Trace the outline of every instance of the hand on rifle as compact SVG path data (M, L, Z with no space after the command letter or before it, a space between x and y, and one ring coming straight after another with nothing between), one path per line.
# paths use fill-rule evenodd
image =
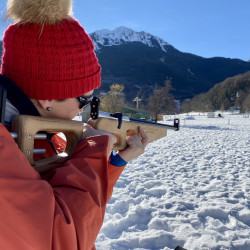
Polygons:
M139 127L140 136L136 134L126 136L126 141L128 145L129 146L125 149L120 151L119 152L120 157L124 159L127 163L128 162L135 158L144 153L146 146L148 142L148 138L147 136L141 127ZM84 126L83 134L82 138L86 138L91 136L104 135L108 135L110 140L110 146L108 159L110 155L114 146L117 142L117 137L111 133L100 130L93 129L90 125L86 124Z
M109 157L115 144L117 141L117 137L111 133L105 131L99 130L97 130L93 128L89 125L88 124L84 124L83 135L82 134L82 139L84 139L88 137L102 135L108 135L109 137L109 153L107 157L109 160Z
M128 147L118 153L122 159L123 158L126 161L128 162L134 159L144 153L146 147L148 142L148 138L146 134L143 129L139 126L139 128L140 136L136 134L128 135L126 137L126 141L128 145Z

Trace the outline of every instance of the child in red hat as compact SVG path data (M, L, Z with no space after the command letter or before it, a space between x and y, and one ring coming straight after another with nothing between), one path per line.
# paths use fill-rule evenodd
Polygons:
M116 140L114 135L102 131L98 131L87 125L84 126L83 139L78 145L70 159L62 166L43 178L33 169L4 126L0 124L0 200L1 204L0 223L0 245L2 249L36 250L63 249L67 250L82 249L94 249L94 243L103 222L106 205L111 196L114 185L128 162L143 153L147 143L147 135L140 129L141 137L134 135L127 138L128 147L110 160L110 153ZM9 0L7 6L7 15L13 18L16 23L8 27L4 34L0 84L7 89L6 119L5 124L9 125L15 116L21 114L68 119L72 119L82 110L95 89L101 85L101 68L96 57L92 40L81 26L70 14L72 7L70 0ZM60 149L60 138L53 141L55 148ZM47 153L52 154L50 149Z

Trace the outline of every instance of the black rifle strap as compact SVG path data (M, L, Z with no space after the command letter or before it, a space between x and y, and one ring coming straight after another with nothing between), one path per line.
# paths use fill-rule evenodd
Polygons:
M7 97L7 91L0 83L0 121L3 125L5 121L5 112Z

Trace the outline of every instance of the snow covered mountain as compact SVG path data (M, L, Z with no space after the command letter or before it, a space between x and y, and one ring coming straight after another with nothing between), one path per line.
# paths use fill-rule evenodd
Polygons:
M93 38L96 50L99 50L101 46L111 46L120 45L133 42L140 42L150 47L159 47L165 52L167 52L167 47L170 45L162 39L158 37L152 35L143 31L139 32L137 32L129 28L121 26L111 31L107 29L103 29L95 32L91 34L92 39Z
M171 78L174 89L173 93L176 99L183 100L187 98L191 98L199 93L206 92L216 84L223 81L227 78L236 75L244 73L250 69L250 62L246 62L238 59L234 59L218 57L210 58L204 58L193 54L181 52L162 39L143 31L137 32L131 29L124 27L119 27L111 31L106 29L100 30L90 34L95 46L97 56L102 67L102 86L99 91L108 91L111 84L116 83L125 85L125 91L127 99L133 100L137 94L141 89L146 97L152 93L152 89L155 83L163 85L165 78Z

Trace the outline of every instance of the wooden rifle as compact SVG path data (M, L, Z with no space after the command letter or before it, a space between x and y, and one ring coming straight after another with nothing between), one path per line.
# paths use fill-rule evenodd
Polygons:
M25 154L31 165L40 173L47 171L58 166L58 162L63 162L68 159L74 150L78 143L82 138L83 126L83 122L71 120L67 120L52 118L48 118L36 116L20 115L13 118L11 129L11 133L21 151ZM126 135L139 134L138 126L142 127L148 137L148 143L152 142L166 136L167 134L167 130L170 129L177 131L179 130L179 119L174 119L174 126L136 119L123 116L121 113L109 114L110 113L99 112L99 106L100 100L96 97L94 97L91 102L90 119L88 119L87 123L97 130L101 130L112 133L117 137L117 142L112 150L122 150L127 147L126 140ZM34 149L34 141L37 139L47 139L47 133L54 134L60 133L61 132L65 135L67 142L67 146L64 154L59 154L55 156L36 161L33 159L35 153L44 153L44 149Z

